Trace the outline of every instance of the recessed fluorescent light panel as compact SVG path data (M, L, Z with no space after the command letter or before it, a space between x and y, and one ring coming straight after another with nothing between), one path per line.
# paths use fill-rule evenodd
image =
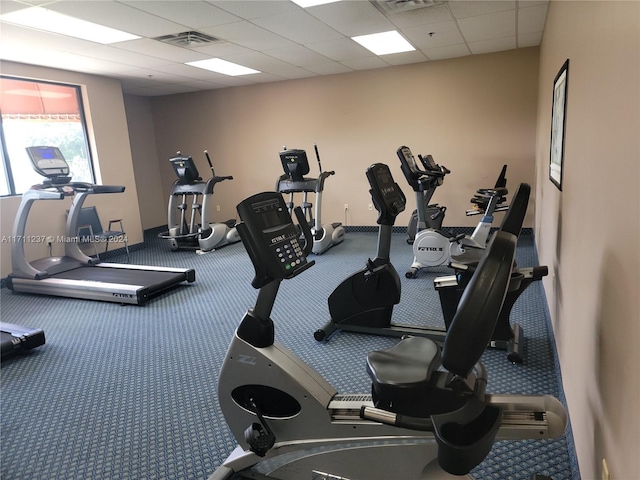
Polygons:
M32 7L0 15L0 20L9 23L72 37L83 39L103 44L108 44L141 38L141 37L104 26L76 18L53 11L38 7Z
M298 5L303 8L306 8L329 3L333 3L341 0L291 0Z
M186 64L192 66L231 76L235 76L259 73L262 72L247 67L230 62L217 58L191 62L187 62Z
M391 31L354 37L352 39L375 54L378 55L382 55L405 52L416 50L405 38L400 35L396 30Z

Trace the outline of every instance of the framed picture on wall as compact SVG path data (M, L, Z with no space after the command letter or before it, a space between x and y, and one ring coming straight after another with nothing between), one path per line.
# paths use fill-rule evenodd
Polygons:
M564 145L566 126L567 96L568 73L569 61L567 58L554 80L553 92L550 159L549 174L550 180L556 185L559 190L562 190L562 175L564 155Z

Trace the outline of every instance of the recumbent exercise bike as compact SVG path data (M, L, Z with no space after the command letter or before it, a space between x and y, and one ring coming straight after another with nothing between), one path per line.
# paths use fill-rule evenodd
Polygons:
M242 221L237 227L256 271L251 285L260 290L255 306L247 311L233 337L220 372L218 387L220 406L231 431L239 445L208 480L271 478L284 480L315 479L385 480L443 479L466 474L484 459L495 439L554 438L563 434L567 423L566 412L558 400L551 396L486 394L487 373L479 360L489 339L508 287L516 245L516 237L506 232L497 232L467 287L443 345L421 337L407 337L389 350L369 353L366 367L373 384L372 394L340 394L321 376L285 347L274 341L275 326L270 316L281 281L301 274L315 263L306 259L314 240L299 206L294 210L306 242L302 247L298 229L293 223L281 195L276 192L265 192L249 197L237 206ZM378 164L370 166L373 175L388 176L388 167Z

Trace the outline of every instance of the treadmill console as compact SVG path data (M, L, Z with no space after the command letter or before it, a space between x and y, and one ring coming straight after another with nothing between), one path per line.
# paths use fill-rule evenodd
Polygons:
M302 227L305 231L306 242L305 249L299 242L300 237L298 229L293 222L281 195L276 192L265 192L251 196L238 204L237 211L242 221L236 227L254 265L256 275L252 283L255 288L260 288L273 280L292 278L315 263L308 262L306 256L308 254L313 241L306 222L301 222ZM296 212L300 223L300 215L305 219L301 212Z
M49 179L54 183L67 183L70 179L69 175L70 171L69 166L58 147L48 146L33 146L25 148L32 163L34 170L39 174Z
M379 163L371 165L367 170L366 175L371 187L370 193L374 204L379 213L377 223L383 225L394 225L395 219L399 214L405 210L406 202L406 198L399 186L394 180L388 166L384 164Z

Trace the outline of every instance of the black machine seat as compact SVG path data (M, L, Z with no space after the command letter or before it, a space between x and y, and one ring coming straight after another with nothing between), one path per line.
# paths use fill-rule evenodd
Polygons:
M383 351L374 351L369 354L367 360L367 370L379 392L390 389L395 390L397 394L407 399L415 396L416 391L423 391L429 388L432 374L440 365L441 361L440 354L440 347L430 339L418 337L409 337L393 347Z
M462 378L468 377L489 343L508 289L515 253L517 238L513 234L505 232L497 232L492 239L465 290L459 303L458 308L445 337L442 353L432 340L422 337L409 337L402 340L395 346L385 351L376 351L369 354L367 369L373 383L373 391L385 401L406 400L408 395L428 394L433 373L440 365L440 354L443 367L453 374ZM443 405L439 405L434 408L441 409Z

